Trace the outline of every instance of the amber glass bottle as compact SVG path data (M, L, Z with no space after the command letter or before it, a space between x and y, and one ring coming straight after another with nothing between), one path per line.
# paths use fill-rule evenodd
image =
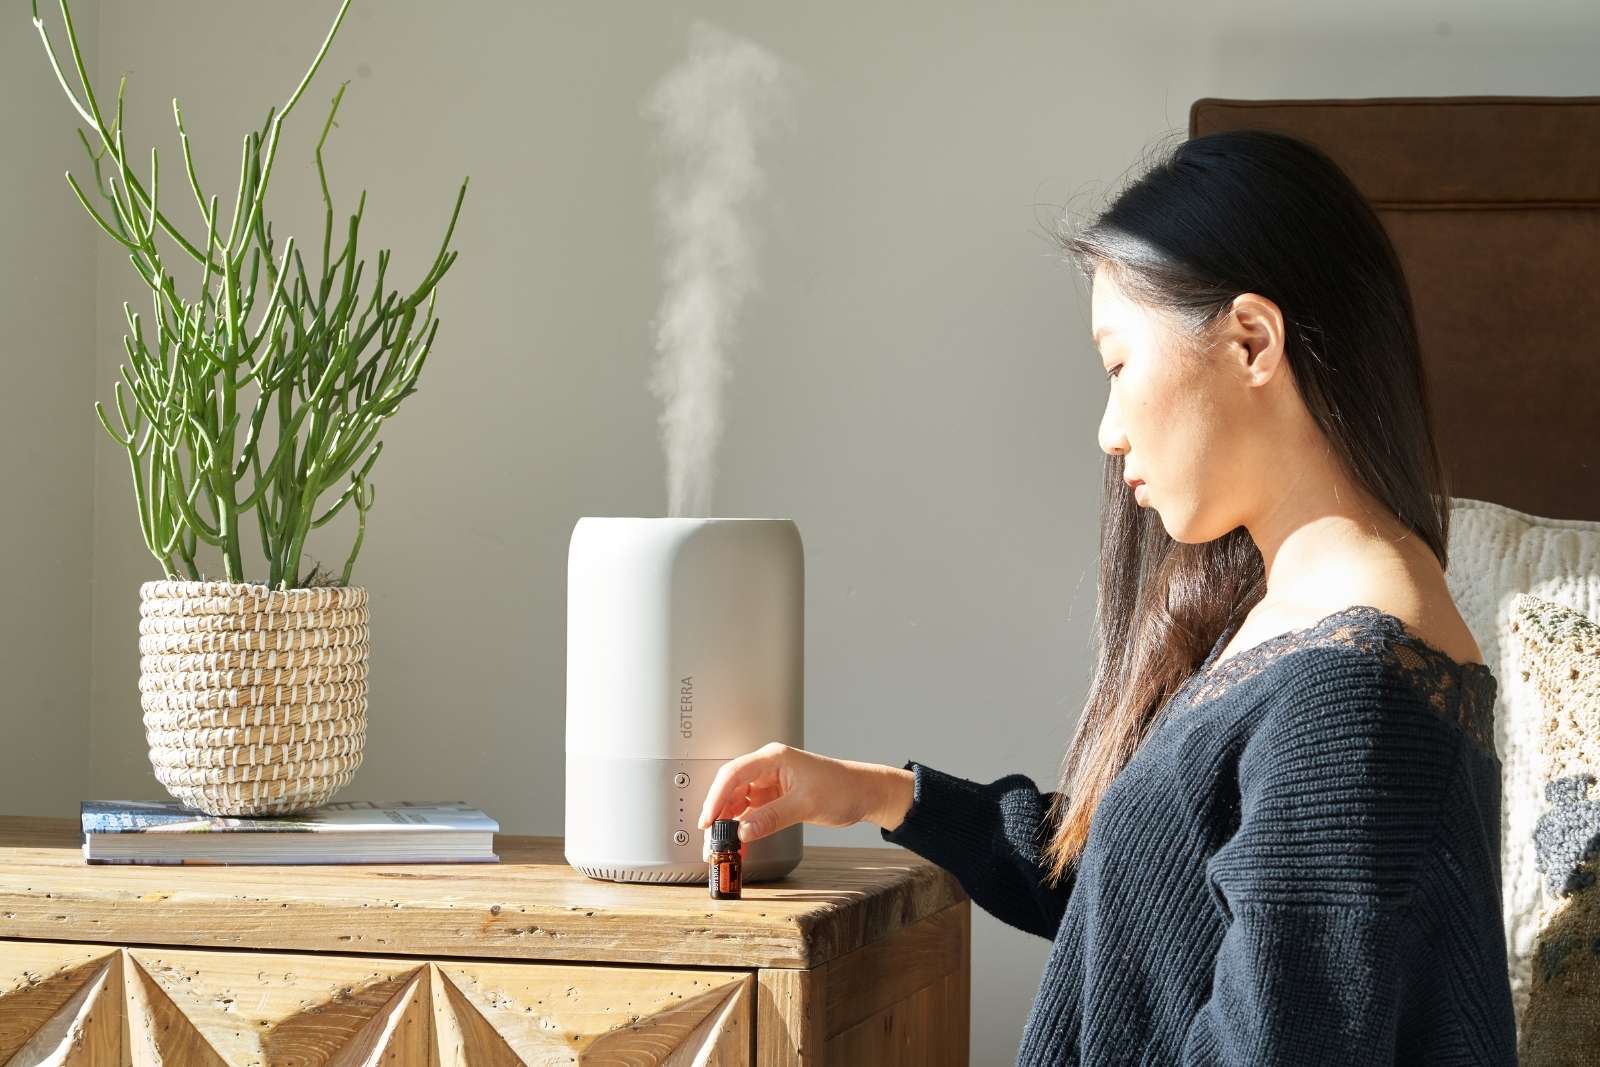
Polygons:
M708 876L710 896L714 899L737 899L741 897L742 881L742 859L738 834L739 822L732 819L718 819L711 826L711 852Z

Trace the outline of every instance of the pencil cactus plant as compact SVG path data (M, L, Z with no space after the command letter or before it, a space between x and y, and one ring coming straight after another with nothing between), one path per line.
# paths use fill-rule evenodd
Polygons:
M123 130L124 75L109 122L92 90L67 2L59 0L71 62L82 88L82 99L70 85L33 0L33 20L63 90L91 132L77 131L93 166L97 193L108 209L99 211L69 171L71 190L99 227L122 247L152 296L149 323L124 302L126 363L121 364L111 412L98 401L94 407L105 430L127 453L143 539L168 578L200 579L199 545L216 547L228 582L245 582L242 540L253 515L273 589L349 583L375 497L371 473L382 448L381 425L413 391L437 334L436 287L459 254L448 249L469 181L464 178L441 247L421 281L408 294L383 290L390 252L380 250L369 299L359 295L366 262L356 256L366 191L344 229L344 247L333 255L334 208L321 155L347 82L335 92L315 153L325 212L320 272L310 276L292 235L278 249L263 208L282 126L324 58L351 1L344 0L310 68L281 110L269 109L264 126L245 135L232 216L222 234L218 198L201 190L177 98L173 110L187 181L204 224L203 237L189 238L159 204L159 161L152 146L147 190L130 161ZM301 570L308 535L349 506L358 512L357 530L342 573ZM200 283L192 298L181 292L156 239L159 230L189 259Z

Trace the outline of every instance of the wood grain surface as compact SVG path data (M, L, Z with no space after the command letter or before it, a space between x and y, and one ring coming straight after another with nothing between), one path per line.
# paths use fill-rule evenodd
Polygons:
M704 886L625 884L590 879L565 863L560 838L496 835L497 864L266 866L172 866L88 865L83 860L78 822L73 819L0 817L0 937L144 945L625 963L752 968L815 968L968 899L952 875L903 849L807 846L803 862L784 880L747 885L740 900L711 900Z

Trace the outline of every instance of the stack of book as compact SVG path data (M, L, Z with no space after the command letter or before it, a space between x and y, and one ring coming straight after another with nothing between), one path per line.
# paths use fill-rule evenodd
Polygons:
M307 812L287 816L233 817L208 815L176 802L84 801L80 809L84 856L87 863L207 865L498 862L492 842L499 825L479 810L462 802L331 802Z

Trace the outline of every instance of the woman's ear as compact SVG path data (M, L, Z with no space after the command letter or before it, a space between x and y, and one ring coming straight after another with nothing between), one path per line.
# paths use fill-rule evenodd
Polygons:
M1259 294L1246 292L1236 297L1225 321L1226 334L1223 339L1231 353L1239 357L1239 369L1251 379L1252 384L1263 383L1277 374L1285 359L1285 326L1281 311L1275 302Z

